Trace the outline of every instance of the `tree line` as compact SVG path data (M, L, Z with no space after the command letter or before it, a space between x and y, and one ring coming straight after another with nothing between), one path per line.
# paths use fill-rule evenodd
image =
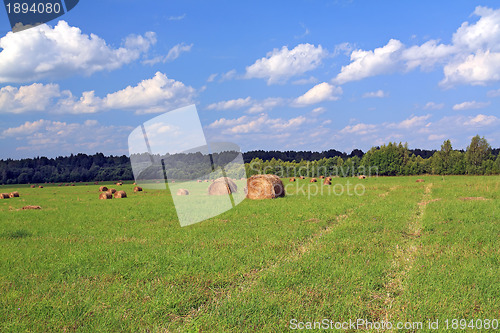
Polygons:
M372 148L365 153L357 149L348 154L333 150L322 152L306 152L252 151L243 154L247 176L262 173L278 174L283 177L303 175L308 176L327 175L352 176L362 174L388 176L429 174L444 175L481 175L500 174L500 149L493 149L484 137L474 136L466 150L454 150L449 140L444 141L439 151L433 151L416 149L410 150L406 144L390 142L386 145ZM104 156L101 152L94 155L79 154L63 157L51 158L41 157L17 160L10 159L0 160L0 184L8 184L82 182L128 180L134 179L130 158L126 156ZM173 160L176 164L168 163L169 159L165 158L170 174L182 179L194 174L199 178L207 173L207 157L198 152L190 154L177 154ZM213 155L212 159L215 165L228 163L228 154Z

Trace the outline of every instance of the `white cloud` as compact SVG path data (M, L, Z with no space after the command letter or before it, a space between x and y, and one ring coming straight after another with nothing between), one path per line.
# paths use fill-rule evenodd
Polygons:
M408 129L425 125L427 120L432 116L430 115L426 115L422 116L413 116L398 123L388 123L386 127L391 128Z
M296 106L305 106L318 103L325 101L332 100L338 100L340 95L342 94L342 89L325 82L324 82L315 86L308 91L303 95L295 99L293 104Z
M183 20L186 16L185 12L184 14L177 16L171 16L167 19L170 21L176 21Z
M450 45L438 44L438 40L431 40L421 45L415 45L404 50L401 55L401 60L405 62L405 67L406 71L409 71L419 67L423 70L430 70L436 65L434 64L447 60L455 51L455 47Z
M455 104L453 107L453 110L459 110L478 109L483 108L488 106L491 104L488 102L487 102L467 101L459 104Z
M253 65L246 67L246 71L245 78L260 78L267 79L267 84L273 84L285 82L291 77L305 73L316 68L321 65L322 60L329 54L321 45L316 46L309 44L300 44L291 50L284 45L281 50L275 49L264 57L256 61Z
M138 113L155 113L164 112L193 103L197 91L193 88L185 85L181 82L170 79L163 73L157 72L153 78L144 80L135 86L129 86L122 90L108 94L105 98L96 97L94 91L84 91L80 97L74 96L70 90L61 90L58 84L49 84L45 85L38 83L27 86L15 87L7 86L0 89L0 113L18 113L33 112L66 113L77 114L94 113L111 109L132 110Z
M265 111L270 110L278 106L284 105L286 101L282 98L276 97L271 97L260 101L255 101L254 103L248 110L249 113L259 113Z
M207 109L212 110L222 110L239 109L245 107L247 107L251 105L253 101L252 101L251 97L246 97L248 98L241 98L213 103L207 106Z
M211 74L207 79L207 82L213 82L218 75L217 73L213 73L215 74Z
M349 125L345 127L341 130L340 131L341 134L354 134L365 135L369 133L374 132L377 127L376 125L372 124L368 124L358 123L360 124L353 125Z
M500 123L500 119L494 116L489 116L481 114L476 115L478 116L472 117L474 118L469 117L469 120L464 123L465 125L472 126L480 127L484 126L488 126Z
M395 71L402 50L404 46L399 40L391 39L384 47L378 48L372 51L354 50L351 54L351 63L346 66L342 66L341 71L334 80L335 83L342 84L352 81L360 80L372 76L389 73Z
M479 50L474 54L469 55L463 60L460 58L446 65L444 69L445 78L440 83L441 85L446 86L458 84L484 85L488 83L500 80L500 52L494 52Z
M117 69L135 60L148 51L150 47L156 43L155 33L149 31L143 36L132 35L126 38L122 47L118 48L112 48L101 38L93 34L89 35L83 34L79 28L69 26L65 21L61 21L53 28L45 24L17 33L10 32L4 37L0 39L0 48L4 49L0 53L0 82L27 82L47 78L59 78L77 74L90 75L96 72L105 70L109 71Z
M146 60L142 62L149 65L153 65L161 62L164 63L173 61L178 58L181 54L185 52L189 52L192 48L193 44L188 45L184 43L181 43L176 45L170 49L167 55L163 56L159 56L152 59Z
M316 108L311 111L312 113L317 115L320 114L324 113L327 110L323 107L318 107Z
M363 96L363 98L383 98L388 96L388 93L387 93L382 90L376 90L378 91L364 93Z
M480 18L474 23L464 22L453 35L451 44L444 44L436 40L430 40L420 45L405 47L399 40L391 39L385 46L376 48L372 51L356 50L351 52L351 62L347 65L342 67L340 72L332 81L337 84L342 84L352 81L360 80L372 76L397 72L406 72L419 68L424 71L431 70L438 64L443 66L444 79L439 84L444 87L450 87L458 84L485 85L500 80L500 9L493 10L489 8L478 6L473 13Z
M18 88L17 87L7 86L0 89L0 113L23 113L29 111L43 111L47 109L54 99L62 95L57 84L49 84L45 85L37 83L27 86L22 86Z
M423 108L423 109L428 110L439 110L444 108L444 103L438 103L440 104L431 101L431 102L426 103Z
M258 116L244 116L234 119L228 119L222 118L212 123L207 127L211 129L218 128L222 134L228 134L232 135L258 133L274 133L274 134L283 132L300 127L303 124L307 122L307 118L303 116L300 116L286 120L279 118L271 118L266 114L261 114Z
M487 96L490 97L496 97L500 96L500 89L496 89L498 90L491 90L487 92Z
M41 119L33 122L27 122L17 127L8 128L1 133L4 138L14 138L21 144L15 148L19 151L27 151L37 155L42 149L45 155L50 153L55 155L68 154L77 152L94 153L97 151L104 152L111 152L115 154L119 152L125 153L126 149L124 145L127 141L127 137L132 128L127 126L108 126L102 125L94 120L86 120L83 124L79 123L71 123Z
M133 87L129 86L124 89L108 95L103 99L104 106L109 109L122 109L135 110L138 114L164 112L187 105L192 104L196 91L194 88L185 85L181 82L170 79L163 73L157 72L153 78L141 81L138 85Z
M234 79L236 77L237 73L235 69L233 69L225 73L221 74L221 77L220 82L221 82Z

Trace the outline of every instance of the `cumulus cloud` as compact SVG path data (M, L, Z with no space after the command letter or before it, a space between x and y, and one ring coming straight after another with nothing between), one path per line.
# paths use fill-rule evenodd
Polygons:
M428 110L439 110L444 108L444 103L436 103L431 101L431 102L426 103L423 108L423 109Z
M0 53L0 82L26 82L38 80L45 78L60 78L75 74L90 75L99 71L109 71L117 69L135 60L148 51L150 47L156 43L156 36L154 32L146 32L144 36L132 35L125 39L122 47L114 48L106 43L102 38L93 34L83 34L79 28L70 26L64 21L61 21L53 28L45 24L17 33L10 32L4 37L0 39L0 48L4 49Z
M478 115L472 118L468 118L470 119L465 122L465 125L481 127L484 126L488 126L498 124L500 121L500 119L494 116L489 116L481 114L478 114Z
M256 61L253 65L246 67L246 71L245 78L260 78L267 79L267 84L273 84L285 82L290 78L294 76L300 75L316 68L321 65L322 61L329 53L320 45L316 46L309 44L300 44L291 50L284 46L280 49L275 49L270 52L264 57Z
M98 121L90 119L82 123L71 123L41 119L32 122L28 121L19 126L6 129L1 132L1 136L5 138L13 138L21 143L15 150L37 153L42 149L45 154L53 154L55 155L75 153L75 151L89 153L95 153L96 151L117 153L118 152L126 153L126 146L124 146L124 141L126 144L128 133L134 128L126 126L109 126L101 125Z
M453 106L453 110L463 110L474 109L478 109L486 107L490 105L490 102L483 102L471 101L467 101L459 104L456 104Z
M213 103L207 106L207 109L212 110L235 110L239 109L246 108L248 113L258 113L269 110L281 105L283 105L287 102L282 98L276 97L272 97L262 100L258 100L252 99L250 96L246 98L241 98L229 100Z
M171 48L167 54L167 55L163 56L159 56L152 59L149 59L142 62L149 65L153 65L159 63L164 63L173 61L179 57L182 53L191 51L193 44L188 45L184 43L180 43Z
M363 96L363 98L383 98L388 96L388 93L387 93L382 90L376 90L378 91L364 93Z
M163 73L157 72L153 78L144 80L134 87L129 86L124 89L108 95L103 99L103 104L108 109L122 109L133 110L140 114L165 112L173 109L192 104L196 91L194 88L185 85L181 82L170 79Z
M438 65L443 66L444 79L439 84L444 87L450 87L458 84L485 85L500 80L500 9L494 10L489 8L477 6L473 14L480 18L474 23L464 22L453 35L451 44L445 44L433 39L426 42L421 45L415 45L407 47L398 40L392 38L385 46L369 50L362 50L358 49L351 52L350 57L351 62L347 65L342 67L340 72L332 81L337 84L342 84L352 81L360 80L372 76L397 72L406 72L419 68L424 71L432 70Z
M7 86L0 89L0 113L44 112L77 114L94 113L111 109L130 110L140 113L155 113L164 112L193 103L196 92L194 88L185 85L181 82L170 79L163 73L157 72L153 78L144 80L135 86L129 86L119 91L109 94L103 98L97 97L94 91L84 91L80 97L74 96L70 90L61 90L58 84L49 84L45 85L38 83L27 86L15 87Z
M342 89L325 82L324 82L315 86L308 91L303 95L297 98L296 98L294 102L295 106L305 106L318 103L325 101L332 100L338 100L340 95L342 94Z
M303 116L300 116L286 120L279 118L272 118L265 114L261 114L258 116L244 116L234 119L228 119L222 118L212 123L207 127L211 129L215 128L220 129L221 134L243 134L269 132L281 132L299 127L308 120Z
M239 109L245 107L247 107L251 105L253 101L250 96L246 98L241 98L213 103L207 106L207 109L212 110L220 110Z
M341 71L334 80L335 83L342 84L352 81L357 81L372 76L389 73L395 71L403 48L403 44L399 40L391 39L384 47L377 48L372 51L359 50L354 50L351 54L351 63L346 66L342 66Z

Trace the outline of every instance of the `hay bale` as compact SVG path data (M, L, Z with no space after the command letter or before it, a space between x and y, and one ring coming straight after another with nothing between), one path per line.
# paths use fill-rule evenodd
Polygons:
M43 186L39 186L40 189L44 187Z
M35 185L31 185L30 188L35 188Z
M290 181L291 182L295 182L296 180L294 177L290 178L289 182Z
M17 191L13 191L15 192L12 192L9 194L10 198L18 197L20 196L18 192Z
M416 182L418 183L422 183L426 181L423 179L417 179Z
M366 176L364 175L360 175L359 174L358 179L366 179Z
M10 198L10 194L8 193L1 193L0 195L0 199L8 199Z
M300 176L300 180L301 178L302 180L306 178L304 176Z
M323 179L326 177L324 176L323 175L318 178Z
M101 194L100 192L99 199L101 200L105 200L112 199L113 197L112 193L108 192L102 192Z
M135 187L134 188L134 192L139 192L143 191L142 187L137 186Z
M254 175L248 179L247 183L248 189L247 198L254 200L257 199L272 199L285 196L285 189L283 184L281 180L278 176L274 175Z
M75 186L75 184L71 184L70 186Z
M113 194L117 193L116 192L116 189L112 188L110 189L108 189L107 192Z
M180 196L189 195L189 191L186 189L179 189L176 194L176 195Z
M124 184L120 182L119 182L115 184L118 186L122 186Z
M310 183L318 182L317 181L317 179L316 178L312 178L310 181Z
M331 185L331 181L327 179L325 179L323 183L323 185Z
M108 188L105 186L101 186L99 189L100 192L103 192L108 191Z
M206 179L205 181L204 179L204 182L208 182L210 181Z
M227 177L221 177L217 179L209 186L208 190L208 194L211 195L224 195L232 193L237 192L237 186L232 179L231 179Z
M328 176L330 177L326 177L325 180L327 180L331 182L332 178L333 177Z
M198 183L201 183L203 181L201 180L197 180Z
M28 205L30 206L26 206L22 207L22 210L36 210L43 209L39 206L38 206Z
M127 195L125 191L117 191L114 195L115 198L127 198Z

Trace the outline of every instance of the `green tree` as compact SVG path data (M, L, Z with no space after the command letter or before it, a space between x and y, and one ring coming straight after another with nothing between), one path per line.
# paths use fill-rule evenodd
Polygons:
M485 173L482 169L483 162L487 160L491 157L491 147L485 138L477 135L473 137L470 144L467 148L466 155L467 169L467 173L472 174L476 174Z

